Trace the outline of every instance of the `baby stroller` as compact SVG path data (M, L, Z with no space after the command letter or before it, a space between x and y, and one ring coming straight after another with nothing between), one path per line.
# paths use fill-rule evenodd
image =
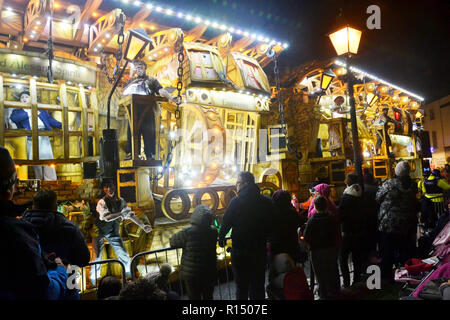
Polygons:
M421 260L425 265L425 269L429 265L428 270L430 271L419 274L405 274L404 270L397 269L396 274L395 281L400 282L405 282L404 290L410 291L409 295L418 299L421 292L429 281L439 278L446 277L450 277L450 220L432 242L432 249L427 259Z

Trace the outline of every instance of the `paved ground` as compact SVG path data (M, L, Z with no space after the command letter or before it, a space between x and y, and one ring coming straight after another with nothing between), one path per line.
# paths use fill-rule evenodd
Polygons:
M364 282L355 284L350 288L342 290L342 299L349 300L398 300L400 296L406 295L410 292L405 292L401 295L403 284L382 283L382 290L368 290ZM215 287L214 296L214 300L235 300L236 296L235 294L236 290L235 282L232 280L222 283ZM303 267L309 283L310 280L310 269L309 262L306 262ZM317 285L316 283L314 292L315 300L319 299L317 292ZM185 294L182 298L184 300L189 300ZM268 275L266 272L266 286L267 284ZM343 285L343 279L341 276L341 285ZM351 281L353 277L351 273Z

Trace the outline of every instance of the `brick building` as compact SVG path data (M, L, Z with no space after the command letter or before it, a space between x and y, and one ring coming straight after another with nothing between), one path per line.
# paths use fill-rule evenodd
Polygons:
M424 129L429 131L430 139L430 145L432 149L433 156L432 157L432 164L436 167L441 167L450 162L450 95L447 96L432 102L424 106L425 113L424 124Z

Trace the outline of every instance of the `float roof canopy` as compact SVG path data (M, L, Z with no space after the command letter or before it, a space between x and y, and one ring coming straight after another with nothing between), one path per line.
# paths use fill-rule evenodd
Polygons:
M96 56L100 54L100 50L94 51L92 45L107 52L114 52L117 48L117 19L122 12L126 17L125 24L125 31L132 28L144 28L149 36L174 28L181 28L185 36L185 41L192 41L214 45L224 33L229 33L233 38L230 50L244 53L260 59L255 53L261 44L273 45L274 50L278 52L288 47L286 43L262 33L247 29L243 26L224 25L223 22L190 14L188 8L177 8L165 6L164 2L124 0L84 0L62 1L53 1L53 21L52 36L56 52L65 52L86 59L86 54L82 51L87 49L88 56ZM50 1L34 0L2 0L0 4L0 41L13 49L33 50L32 48L46 49L49 36L49 17L51 13Z

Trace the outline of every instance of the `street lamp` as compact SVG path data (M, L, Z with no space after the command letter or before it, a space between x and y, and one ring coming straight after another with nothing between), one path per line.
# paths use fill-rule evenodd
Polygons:
M357 54L362 32L356 29L352 28L348 26L342 28L337 31L330 34L329 36L332 43L338 55L342 55L348 53Z
M114 92L127 67L128 63L133 60L140 57L140 56L146 47L152 40L148 37L144 29L140 28L141 29L130 29L126 42L123 58L125 59L125 63L115 79L115 81L108 97L107 104L107 129L103 129L103 142L102 146L103 164L103 174L104 178L110 178L115 179L117 169L119 166L119 156L117 134L117 129L110 129L110 111L111 99ZM123 42L123 26L118 36L119 49L120 51L120 46ZM122 56L119 53L119 63Z
M338 56L345 55L345 60L350 71L349 62L352 54L357 54L362 32L347 25L339 30L329 34L330 39L335 50ZM355 171L358 177L359 184L363 187L362 165L363 159L359 142L356 113L356 109L354 97L354 79L351 71L347 73L347 85L349 97L352 134L355 167Z
M330 85L332 81L336 76L331 69L326 69L328 70L323 71L321 76L320 87L322 91L320 96L319 97L317 104L319 104L320 100L321 97L328 88Z
M331 69L326 69L322 74L321 79L320 86L323 91L326 91L331 83L332 81L336 76Z

